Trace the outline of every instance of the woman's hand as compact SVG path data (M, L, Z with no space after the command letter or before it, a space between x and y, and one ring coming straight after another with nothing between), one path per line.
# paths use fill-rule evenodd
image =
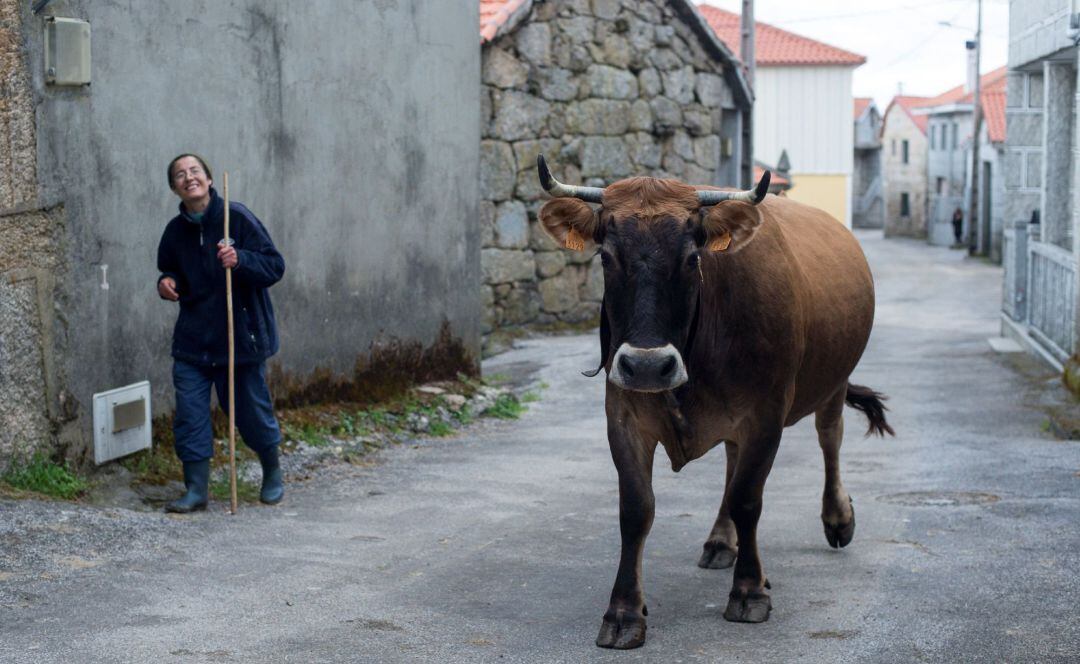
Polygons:
M158 283L158 289L160 296L164 299L172 301L178 301L179 297L175 280L171 277L163 277Z
M222 266L226 269L234 268L238 263L238 259L235 247L230 245L225 247L224 240L218 242L219 250L216 257L221 261Z

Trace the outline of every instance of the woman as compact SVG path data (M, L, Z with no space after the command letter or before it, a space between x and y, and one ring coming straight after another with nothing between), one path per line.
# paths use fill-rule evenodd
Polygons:
M259 500L270 505L281 501L284 491L278 449L281 437L265 378L265 360L278 351L278 338L268 288L281 279L285 263L260 221L242 204L230 202L230 246L224 243L224 202L212 187L212 174L202 157L185 153L170 161L167 171L170 189L180 198L179 214L168 223L158 247L158 293L163 299L180 303L180 310L173 334L172 353L176 408L174 422L175 450L183 465L186 494L166 506L166 511L186 513L207 508L208 484L213 445L210 412L210 386L216 387L219 404L227 408L227 319L225 269L233 270L236 425L245 443L259 456L264 474Z

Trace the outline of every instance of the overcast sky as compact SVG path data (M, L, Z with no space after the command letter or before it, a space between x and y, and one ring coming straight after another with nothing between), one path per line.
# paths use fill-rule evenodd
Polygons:
M965 40L973 38L977 20L977 0L875 0L871 2L847 0L755 0L755 19L865 56L868 61L854 71L853 90L855 96L872 96L882 112L901 84L905 94L933 96L964 82L966 74ZM1005 0L983 0L983 44L980 70L985 73L1005 64L1007 57L1009 1ZM741 0L707 0L708 4L739 13L741 9ZM938 22L947 22L959 27L943 27Z

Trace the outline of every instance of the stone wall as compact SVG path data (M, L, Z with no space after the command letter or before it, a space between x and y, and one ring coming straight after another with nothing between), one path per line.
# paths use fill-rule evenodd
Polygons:
M0 0L0 213L31 203L36 198L36 145L34 125L34 111L26 49L20 34L19 0Z
M886 113L882 142L882 167L884 180L885 218L884 233L886 237L899 236L925 238L927 233L927 187L926 176L928 139L899 104L893 103ZM905 192L909 198L909 216L901 215L901 196ZM908 140L909 152L908 164L903 163L902 142Z
M698 184L739 184L720 174L736 173L737 155L721 157L724 138L737 144L740 113L724 75L724 65L708 54L693 31L665 2L626 0L560 0L538 4L515 30L482 47L481 207L484 332L528 324L576 323L595 319L603 292L603 277L598 261L591 255L560 250L539 228L535 215L546 199L536 177L536 155L543 151L556 177L566 183L602 186L631 174L671 177Z
M62 390L57 359L65 342L63 314L60 297L65 270L63 257L62 208L46 211L0 214L0 472L13 461L28 459L34 452L50 450L64 423L72 420L70 395Z

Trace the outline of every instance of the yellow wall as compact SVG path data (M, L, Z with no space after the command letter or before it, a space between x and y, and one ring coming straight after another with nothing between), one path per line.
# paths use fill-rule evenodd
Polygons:
M829 175L802 173L791 173L791 180L794 186L787 193L788 198L822 209L844 224L850 226L848 219L849 191L849 177L843 174Z

